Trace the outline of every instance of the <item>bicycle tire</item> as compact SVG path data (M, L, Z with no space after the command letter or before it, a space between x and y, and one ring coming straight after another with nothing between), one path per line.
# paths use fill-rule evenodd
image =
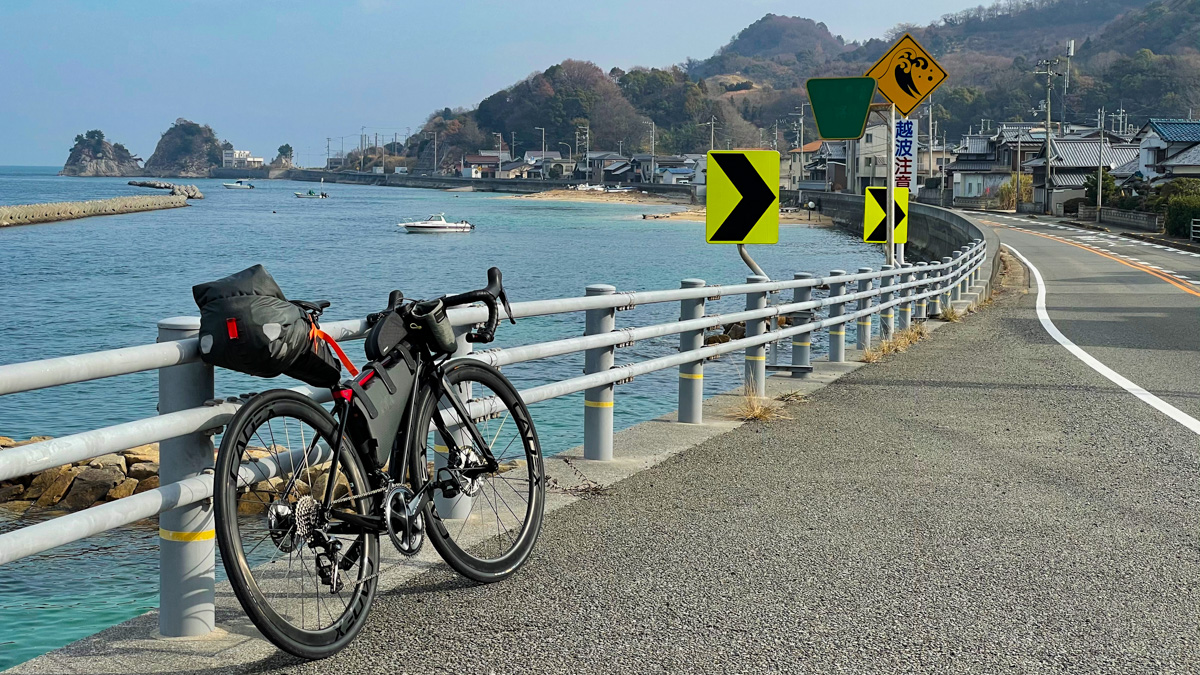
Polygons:
M500 471L486 475L491 485L482 485L470 508L491 504L498 508L501 501L510 507L507 511L522 522L512 545L499 556L487 558L476 555L492 541L480 515L476 532L463 541L453 533L456 528L460 536L475 517L474 509L465 517L454 520L439 512L438 499L430 499L424 510L427 536L442 558L459 574L481 583L492 583L508 577L526 562L540 534L544 510L545 476L540 446L530 413L513 385L495 368L475 360L465 359L451 365L445 371L446 381L452 386L462 387L466 382L490 389L499 400L504 412L494 419L502 420L492 442L502 434L505 419L511 419L521 443L521 457L512 456L506 464L504 456L497 454L496 458L501 464ZM410 472L419 488L428 480L431 460L437 462L429 445L438 432L413 433L409 446ZM415 409L418 430L430 430L437 401L432 388L427 388L420 392ZM523 517L518 516L505 499L516 501L512 494L520 495L524 491L528 494ZM506 533L500 514L496 513L498 549ZM513 493L500 491L501 485L507 486ZM503 473L514 473L508 478L503 478ZM440 490L434 487L435 498Z
M377 533L363 528L352 536L351 549L361 536L362 543L355 557L356 576L345 583L351 587L345 599L328 584L323 589L342 602L343 610L335 619L336 602L332 611L324 600L321 575L316 573L318 549L308 544L315 539L300 537L300 482L250 483L238 474L244 460L254 456L252 441L267 444L261 426L271 429L268 459L274 459L281 468L290 465L297 478L308 470L306 488L320 510L322 476L305 459L314 458L331 446L337 423L329 412L306 396L287 390L272 390L253 397L231 420L222 440L214 474L214 505L217 541L230 584L247 615L264 636L282 650L305 659L321 659L338 652L353 640L364 625L376 592L380 557ZM341 508L366 515L372 512L371 499L358 494L371 491L366 472L352 442L344 438L338 458L339 474L324 476L325 484L334 480L335 497L342 493ZM308 425L318 436L306 438L300 426L301 457L282 454L274 436L279 419L286 426L288 419ZM293 496L291 522L271 527L268 520L277 504L287 504ZM260 558L271 554L271 561L249 560L243 538L265 533L250 551L251 555L267 544ZM313 554L315 598L310 599L304 584L308 577L304 553L307 548ZM246 507L254 501L244 495L258 495L258 500L274 499L261 516ZM263 586L278 581L284 590L274 594L275 605ZM305 621L315 605L317 627L309 630ZM286 552L287 576L280 582L282 566L279 556ZM323 605L331 619L329 626L320 626ZM294 563L300 561L300 580L292 579ZM278 488L260 493L263 485ZM302 590L297 594L293 589L298 580ZM300 626L294 624L297 612L300 616ZM344 535L332 534L330 540Z

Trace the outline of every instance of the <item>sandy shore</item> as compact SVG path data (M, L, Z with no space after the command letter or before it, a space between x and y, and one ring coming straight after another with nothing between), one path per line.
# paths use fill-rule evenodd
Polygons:
M581 202L595 202L629 204L670 205L688 204L690 200L686 197L643 193L639 191L605 193L607 192L558 189L543 192L503 197L507 199L524 199Z
M802 224L816 226L829 226L833 224L831 220L814 212L810 214L804 210L799 212L781 213L780 222L786 224ZM702 207L694 207L684 210L662 214L647 214L652 218L657 219L705 222L706 216L706 210Z

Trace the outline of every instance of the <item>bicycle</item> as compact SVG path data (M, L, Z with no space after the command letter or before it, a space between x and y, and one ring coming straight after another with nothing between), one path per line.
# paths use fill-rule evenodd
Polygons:
M515 388L497 369L472 359L450 360L455 342L444 309L483 301L489 311L485 324L467 333L466 340L486 344L494 339L500 304L515 324L498 268L489 269L487 288L425 301L407 301L399 291L391 292L387 309L368 316L367 363L359 372L330 340L352 375L330 389L334 403L332 412L299 392L279 389L253 395L234 416L223 435L215 468L214 493L216 535L229 580L241 605L262 634L280 649L306 659L326 658L345 647L363 628L382 573L379 539L385 533L402 558L418 554L426 538L456 572L480 583L500 581L515 572L527 559L541 531L545 489L542 457L533 420ZM317 320L329 302L293 302L309 314L314 333L320 333Z

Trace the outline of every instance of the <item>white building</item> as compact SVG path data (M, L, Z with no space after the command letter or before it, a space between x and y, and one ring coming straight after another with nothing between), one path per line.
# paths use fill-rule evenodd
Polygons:
M222 168L247 169L262 168L264 164L263 158L259 157L252 157L250 151L240 150L224 150L222 158Z

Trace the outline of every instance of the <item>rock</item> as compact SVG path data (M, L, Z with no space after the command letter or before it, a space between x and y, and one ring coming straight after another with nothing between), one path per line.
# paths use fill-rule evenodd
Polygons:
M704 342L704 346L709 346L726 343L732 340L728 334L717 334L715 335L710 335L705 337Z
M15 441L10 447L18 447L53 439L53 436L34 436L27 440Z
M120 454L126 459L127 465L132 465L138 463L152 462L158 464L160 457L158 443L151 443L122 451Z
M725 328L724 333L729 336L731 340L736 340L744 338L745 336L746 327L744 322L738 322L736 323L727 325Z
M131 478L127 478L109 491L105 497L109 500L121 499L133 495L139 483L137 479Z
M143 480L152 476L158 476L159 466L157 462L139 462L129 467L127 473L128 477L139 480Z
M143 175L159 177L208 177L211 169L220 165L222 149L221 142L211 127L180 118L175 121L172 127L162 134L154 152L145 162Z
M23 495L26 489L23 485L16 484L0 487L0 502L6 502L11 501Z
M194 185L179 185L162 181L129 181L128 184L132 186L152 188L157 189L170 190L172 195L183 196L188 199L203 199L205 195Z
M264 492L254 491L249 493L239 496L237 502L237 510L239 514L246 515L256 515L265 513L268 507L274 500L275 495L270 493Z
M63 465L55 468L48 469L36 475L28 485L23 497L26 499L37 500L45 491L52 484L72 466L70 465Z
M16 441L10 437L0 436L0 448L11 447L15 445Z
M69 157L60 174L68 176L136 176L144 174L139 164L140 159L134 156L120 143L112 144L101 138L85 138L80 134L71 150Z
M59 467L59 471L53 481L47 485L39 495L36 501L36 506L40 508L46 508L57 504L72 486L73 482L78 474L86 470L84 467ZM47 473L55 471L51 469Z
M22 514L30 508L34 502L27 500L19 500L17 501L13 501L0 503L0 510L4 510L10 512L18 514Z
M114 453L101 456L88 461L87 466L93 468L107 468L111 467L118 468L122 474L126 474L126 459L120 455Z
M154 475L144 479L140 479L134 491L134 494L139 494L146 491L160 487L160 480L158 476Z
M60 504L69 510L75 511L90 507L105 496L112 489L125 480L124 472L115 467L98 468L88 467L83 469L75 478L70 491Z

